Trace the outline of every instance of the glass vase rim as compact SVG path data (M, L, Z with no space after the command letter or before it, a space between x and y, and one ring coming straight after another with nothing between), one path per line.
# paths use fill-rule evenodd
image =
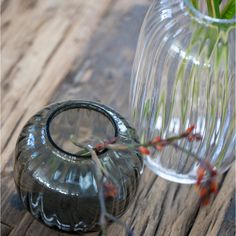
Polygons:
M61 113L69 110L78 109L86 109L90 111L94 111L106 116L111 123L114 129L114 137L118 137L118 128L114 118L112 116L104 107L103 105L95 102L89 101L71 100L67 102L62 104L53 111L48 118L46 122L46 133L49 141L52 145L54 148L70 157L70 156L76 158L80 158L86 159L91 158L91 155L86 155L82 156L65 150L55 143L50 133L50 125L54 118ZM109 149L104 149L104 150L98 153L97 155L99 156L107 152L108 150Z
M191 1L192 0L183 0L183 2L193 15L195 17L199 20L206 23L207 24L211 24L228 25L235 24L236 22L236 18L228 19L215 18L202 13L202 12L196 9L193 5Z

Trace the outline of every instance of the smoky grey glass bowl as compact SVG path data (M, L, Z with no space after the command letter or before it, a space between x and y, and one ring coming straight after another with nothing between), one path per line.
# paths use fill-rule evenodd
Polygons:
M43 109L33 116L25 125L20 134L16 145L15 154L14 177L17 190L24 205L29 212L36 218L48 226L64 231L75 232L79 231L86 232L100 230L99 224L100 208L98 194L98 183L95 172L96 167L91 157L89 156L82 157L78 155L78 147L72 144L70 140L71 135L77 136L79 143L93 145L102 141L116 137L117 142L124 144L129 144L138 142L134 129L131 128L125 119L109 107L90 101L74 100L53 104ZM110 174L119 193L114 197L106 197L105 201L108 212L119 218L126 210L132 200L134 199L143 167L142 159L136 151L123 152L111 150L106 150L99 154L99 158L102 164ZM104 183L109 182L112 181L104 178Z

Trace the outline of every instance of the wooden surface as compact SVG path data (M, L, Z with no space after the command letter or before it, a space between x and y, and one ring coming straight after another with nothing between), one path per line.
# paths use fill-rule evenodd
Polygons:
M128 99L131 68L140 27L145 13L150 3L148 0L8 0L1 0L2 20L2 31L1 46L2 51L1 86L1 128L1 235L19 236L24 235L68 235L50 229L41 224L25 211L20 202L16 192L12 176L13 171L14 149L16 139L23 125L35 112L51 102L68 99L87 99L102 102L114 108L128 118ZM148 170L145 170L136 199L122 219L128 223L135 231L137 236L167 235L178 236L191 235L196 236L215 235L235 235L235 170L233 166L225 176L221 178L220 190L212 204L204 208L199 208L198 198L192 186L175 184L164 180L156 176ZM118 225L112 225L109 229L109 235L125 235ZM88 235L95 236L96 232Z

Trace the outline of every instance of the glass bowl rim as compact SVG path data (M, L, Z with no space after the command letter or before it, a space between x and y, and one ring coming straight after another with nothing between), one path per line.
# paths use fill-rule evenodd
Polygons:
M112 116L106 109L106 107L101 104L96 103L91 101L76 101L71 100L73 101L63 103L53 111L52 112L49 116L46 122L46 134L49 140L49 141L56 149L65 154L73 157L82 158L86 159L91 157L91 155L81 156L67 151L63 149L55 143L50 133L50 125L54 118L61 113L69 110L78 109L83 109L97 112L105 116L111 123L113 127L115 132L114 137L118 137L118 128L114 118ZM104 149L104 150L98 153L98 156L108 151L108 149Z

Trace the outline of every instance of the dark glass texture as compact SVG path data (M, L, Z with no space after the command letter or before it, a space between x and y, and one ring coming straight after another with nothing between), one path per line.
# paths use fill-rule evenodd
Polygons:
M96 176L96 167L90 156L82 157L78 155L79 148L71 144L70 138L73 134L81 144L92 145L116 137L118 143L129 144L138 142L134 129L130 127L126 120L109 107L94 102L77 100L71 101L61 102L50 105L37 113L26 124L20 134L16 145L15 154L14 177L15 183L21 199L24 205L33 216L48 226L57 228L64 231L75 232L83 232L96 231L100 229L98 224L100 213L100 208L98 196L99 185ZM109 179L104 178L104 183L109 182L113 182L118 191L117 196L113 198L109 197L105 199L107 211L115 216L119 217L124 213L135 196L143 166L142 159L136 151L123 152L111 150L106 150L99 154L99 158L102 164L113 178Z

